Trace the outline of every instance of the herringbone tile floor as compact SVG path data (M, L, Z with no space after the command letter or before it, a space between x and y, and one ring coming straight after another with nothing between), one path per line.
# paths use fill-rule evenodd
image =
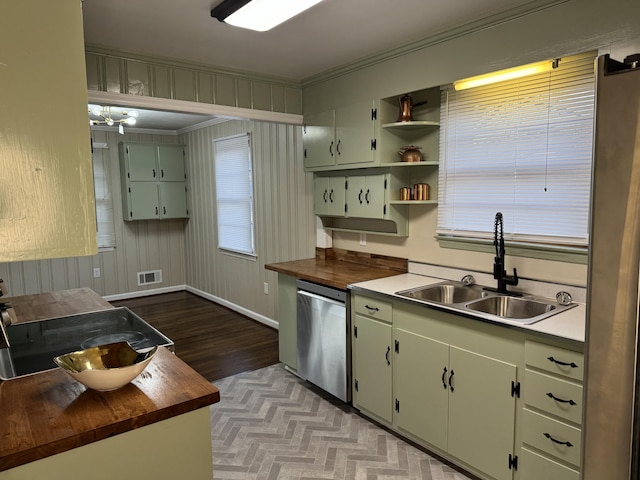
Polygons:
M351 479L376 480L398 479L427 480L465 480L469 478L359 416L348 406L333 400L288 372L279 364L258 370L240 374L215 382L221 393L221 401L211 408L214 475L215 480L288 480Z

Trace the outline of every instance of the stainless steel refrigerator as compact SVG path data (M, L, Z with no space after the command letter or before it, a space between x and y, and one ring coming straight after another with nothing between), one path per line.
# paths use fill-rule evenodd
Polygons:
M586 376L584 398L582 480L617 480L638 479L638 458L640 434L638 351L640 239L640 56L631 55L620 63L604 55L597 59L596 113L588 278L586 356Z

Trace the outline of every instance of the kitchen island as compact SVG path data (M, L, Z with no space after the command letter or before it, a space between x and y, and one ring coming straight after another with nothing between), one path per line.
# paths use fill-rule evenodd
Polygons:
M126 386L112 392L99 392L87 389L59 368L0 382L1 419L0 424L0 480L45 478L49 480L66 479L73 477L100 479L121 478L151 479L181 477L187 472L189 478L210 480L212 475L211 438L208 406L220 400L218 389L165 348L161 347L144 372ZM29 321L27 317L21 315L20 321Z

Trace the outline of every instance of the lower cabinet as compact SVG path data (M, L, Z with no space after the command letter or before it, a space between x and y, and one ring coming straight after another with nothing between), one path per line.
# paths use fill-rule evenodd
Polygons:
M297 371L297 296L296 277L280 273L278 275L278 335L279 357L280 362Z
M392 301L352 291L352 354L354 385L353 403L361 412L483 479L498 480L577 480L579 476L582 399L582 347L574 343L565 348L561 339L549 339L549 346L530 333L461 317L403 301Z
M354 313L352 325L353 390L353 402L359 409L367 411L378 419L388 423L392 421L393 412L392 405L392 370L391 366L392 354L391 348L392 340L391 314L392 310L389 303L375 299L357 296L354 301L352 309Z

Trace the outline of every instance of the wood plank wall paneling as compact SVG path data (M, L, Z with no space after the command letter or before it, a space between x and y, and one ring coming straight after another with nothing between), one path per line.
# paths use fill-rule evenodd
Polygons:
M276 318L277 290L277 274L264 269L264 264L294 259L313 258L315 250L315 219L312 206L312 175L303 171L301 127L244 120L238 120L212 126L182 135L181 140L189 148L188 169L190 181L190 219L186 231L186 284L271 318ZM213 140L246 132L252 132L253 152L257 261L221 253L217 248L214 171L213 166ZM263 282L269 283L269 295L264 295Z
M201 65L193 65L183 62L179 65L167 64L162 60L107 50L85 45L85 53L87 72L87 85L89 90L102 91L206 103L282 113L302 115L302 86L296 83L269 77L255 77L237 73L232 73Z

